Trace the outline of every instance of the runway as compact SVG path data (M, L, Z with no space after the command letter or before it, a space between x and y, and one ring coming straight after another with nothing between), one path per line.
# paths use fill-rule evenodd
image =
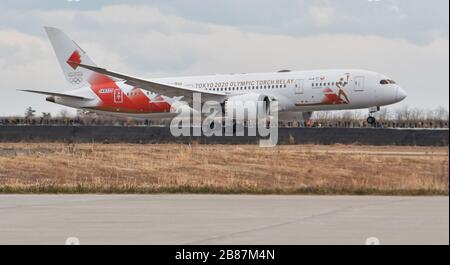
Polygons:
M68 237L77 237L81 244L353 244L360 245L365 244L367 238L375 237L383 244L449 244L449 197L443 197L308 196L258 196L236 195L0 195L0 244L50 244L63 245Z

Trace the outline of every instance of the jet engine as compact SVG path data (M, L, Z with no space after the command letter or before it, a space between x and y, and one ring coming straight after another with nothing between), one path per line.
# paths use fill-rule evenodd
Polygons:
M223 109L225 117L232 118L231 114L235 118L243 118L247 120L251 120L256 119L257 115L266 115L271 114L270 111L271 105L275 100L266 95L260 94L255 94L251 93L251 94L236 95L227 99L224 104ZM265 113L261 113L262 110ZM233 111L233 113L229 112Z

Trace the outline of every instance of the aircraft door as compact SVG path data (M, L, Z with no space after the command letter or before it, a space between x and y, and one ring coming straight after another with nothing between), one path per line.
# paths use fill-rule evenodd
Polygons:
M359 77L355 77L354 82L354 90L357 91L364 91L365 87L365 77L363 76L357 76Z
M120 89L114 89L113 94L114 92L114 103L118 104L119 103L123 103L123 91Z
M304 94L304 80L302 79L300 79L295 81L295 94Z

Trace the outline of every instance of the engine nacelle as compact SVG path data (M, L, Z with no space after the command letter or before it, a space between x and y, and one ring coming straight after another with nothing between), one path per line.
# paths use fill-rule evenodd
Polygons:
M261 111L264 111L264 116L270 113L271 102L274 102L270 97L262 94L257 94L249 93L251 94L246 94L234 96L227 99L225 103L223 108L225 117L231 118L230 111L234 111L233 118L238 118L249 120L254 120L257 116L262 114Z

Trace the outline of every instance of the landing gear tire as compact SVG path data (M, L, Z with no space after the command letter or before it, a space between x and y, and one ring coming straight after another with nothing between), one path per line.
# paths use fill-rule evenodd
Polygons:
M376 122L376 121L375 117L371 117L373 116L367 118L367 123L371 125L375 124Z

